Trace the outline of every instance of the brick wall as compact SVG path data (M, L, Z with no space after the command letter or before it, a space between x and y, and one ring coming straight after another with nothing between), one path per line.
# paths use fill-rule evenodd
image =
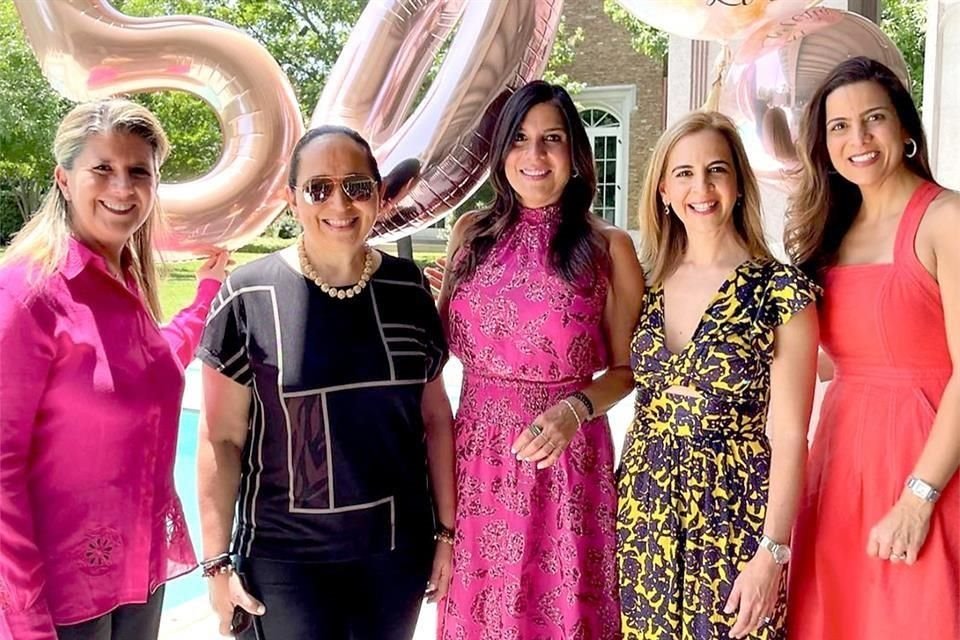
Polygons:
M637 89L636 109L630 114L630 154L627 173L629 181L627 209L628 228L637 228L637 210L647 161L656 140L662 131L664 100L664 65L641 55L632 48L628 31L614 22L603 10L603 0L565 0L564 11L567 27L572 33L578 26L584 30L584 40L577 46L574 61L562 69L572 79L592 87L610 85L635 85Z

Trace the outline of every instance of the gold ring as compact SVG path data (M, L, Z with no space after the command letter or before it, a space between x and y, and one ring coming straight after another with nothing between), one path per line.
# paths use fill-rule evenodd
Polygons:
M543 431L542 427L534 423L528 428L535 438L541 435Z

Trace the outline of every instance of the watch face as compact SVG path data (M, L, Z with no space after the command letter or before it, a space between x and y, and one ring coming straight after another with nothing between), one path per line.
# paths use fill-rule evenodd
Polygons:
M791 551L789 547L785 545L779 545L774 552L774 559L777 564L785 564L789 562L791 555Z

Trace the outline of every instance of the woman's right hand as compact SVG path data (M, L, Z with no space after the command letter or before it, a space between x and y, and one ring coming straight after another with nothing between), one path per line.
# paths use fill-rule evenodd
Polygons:
M209 598L213 609L219 620L219 633L223 636L231 636L231 625L235 607L239 606L250 614L260 616L264 614L266 610L264 605L252 596L245 590L238 574L231 570L209 578Z

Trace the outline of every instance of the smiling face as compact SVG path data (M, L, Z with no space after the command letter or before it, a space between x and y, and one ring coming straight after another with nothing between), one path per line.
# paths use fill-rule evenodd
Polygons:
M69 205L71 231L89 247L102 253L118 253L138 228L140 228L153 210L156 198L157 172L154 149L146 140L136 134L112 132L104 134L90 135L69 170L59 165L55 171L57 183Z
M825 102L826 145L832 165L841 176L859 186L871 186L879 183L903 167L905 141L909 136L904 129L887 92L876 82L864 81L841 86L828 95Z
M332 250L360 250L379 214L380 187L374 183L372 197L367 197L368 190L360 188L364 177L370 177L372 173L366 153L355 141L343 134L331 133L316 138L301 149L295 187L290 189L290 204L295 211L311 244L317 247ZM304 186L323 178L330 178L333 183L328 196L320 202L304 193ZM342 183L346 178L347 183L346 193ZM348 197L347 192L351 193L355 198Z
M561 111L553 104L546 102L535 105L528 111L515 135L504 161L504 171L507 179L522 206L530 208L542 207L558 202L571 176L571 149L565 121Z
M716 130L706 129L686 135L678 140L667 157L664 173L659 189L661 198L679 218L688 234L706 231L714 231L728 226L733 229L733 214L738 196L738 180L732 153L725 137Z

